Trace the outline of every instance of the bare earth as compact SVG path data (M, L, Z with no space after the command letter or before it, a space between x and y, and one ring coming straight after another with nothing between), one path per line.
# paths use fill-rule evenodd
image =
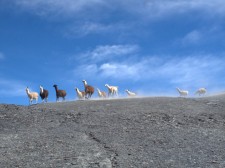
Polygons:
M30 106L0 105L0 167L19 167L23 168L40 167L91 168L109 168L113 167L126 168L136 167L145 168L162 168L166 167L181 168L225 168L225 95L220 95L202 98L181 98L159 97L106 100L94 100L57 103L40 104Z

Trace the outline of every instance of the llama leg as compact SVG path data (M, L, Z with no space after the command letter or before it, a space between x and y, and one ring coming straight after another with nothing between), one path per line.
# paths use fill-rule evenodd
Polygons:
M88 99L88 95L85 91L85 99Z

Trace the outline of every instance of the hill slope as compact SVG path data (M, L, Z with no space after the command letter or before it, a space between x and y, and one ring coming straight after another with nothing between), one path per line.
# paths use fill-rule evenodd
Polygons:
M78 101L74 102L56 103L33 105L28 107L12 105L0 105L0 162L3 167L89 167L119 167L123 168L128 167L214 167L225 167L225 96L214 97L195 99L175 98L159 97L126 99Z

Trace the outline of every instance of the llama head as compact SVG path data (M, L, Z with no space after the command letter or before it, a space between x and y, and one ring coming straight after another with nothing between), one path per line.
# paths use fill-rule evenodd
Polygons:
M87 85L87 81L86 80L82 80L82 82L85 84L83 85Z

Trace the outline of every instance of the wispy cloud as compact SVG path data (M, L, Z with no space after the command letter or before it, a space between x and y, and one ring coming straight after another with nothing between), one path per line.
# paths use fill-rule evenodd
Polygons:
M0 93L2 97L15 97L22 96L26 95L25 90L26 86L21 82L20 81L12 80L1 78L0 81Z
M82 79L90 78L94 78L98 73L98 67L95 63L92 63L88 64L82 64L72 70L72 74L77 77L77 74L79 74L79 77Z
M69 28L69 37L71 33L72 34L80 36L85 36L89 34L90 34L107 33L112 31L113 29L113 25L106 25L101 23L93 22L88 22L84 23L80 24L82 25L71 26Z
M212 85L221 82L221 78L218 78L218 74L219 75L225 70L224 65L225 65L223 61L220 60L225 60L224 56L220 58L212 55L195 55L193 56L188 56L184 58L175 58L165 62L163 65L157 67L156 71L158 74L168 78L170 83L178 85L180 85L188 87L196 85L198 86L203 85Z
M135 80L139 79L139 72L141 71L139 66L137 64L131 65L124 63L104 63L99 67L99 71L100 75L106 78L110 78L112 77L118 79L131 79L131 78Z
M122 33L133 32L129 30L141 29L141 24L147 24L153 20L170 18L176 16L191 16L195 13L195 16L204 20L223 18L225 17L225 4L223 0L214 0L213 3L209 0L184 0L180 1L176 0L146 0L142 1L132 0L91 0L87 1L83 0L34 0L12 0L10 3L16 5L16 10L28 11L42 17L56 21L66 21L65 30L63 30L63 34L67 37L76 37L85 36L91 34L99 34L114 33L118 36ZM117 17L119 12L122 17ZM133 19L126 19L128 18L135 18Z
M75 36L78 37L83 37L91 34L106 35L112 35L116 33L118 37L118 35L124 34L124 32L131 31L131 30L134 26L133 27L133 23L115 22L114 24L113 22L109 23L104 23L100 21L95 21L89 22L91 21L87 21L81 20L83 21L76 22L71 24L65 28L64 36L70 38Z
M139 46L137 45L105 45L103 46L97 46L94 50L88 51L84 53L81 53L78 58L84 60L85 62L88 60L95 63L102 62L111 61L116 59L117 58L123 59L125 56L126 60L128 55L129 58L129 56L134 54L139 50Z
M89 10L89 12L92 10L94 10L102 5L103 5L106 3L102 0L93 0L87 1L79 0L73 1L75 0L62 0L64 1L58 0L31 0L33 1L27 0L23 0L17 1L15 0L14 3L20 7L35 13L41 16L59 17L60 16L67 17L71 17L75 14L79 12L85 12L86 14L85 10Z
M174 45L177 46L188 47L209 45L207 46L214 46L219 44L219 45L224 43L224 37L223 39L224 33L224 32L221 26L222 25L212 25L212 27L210 26L206 28L206 27L200 29L196 29L192 30L186 34L179 38L174 40Z
M82 65L74 69L74 74L82 73L85 78L85 74L92 74L87 77L91 78L95 78L112 79L118 80L122 82L127 80L134 81L139 81L139 80L152 82L157 81L163 81L167 85L180 86L189 88L194 86L199 87L204 85L205 87L210 86L212 87L220 85L221 86L225 77L220 76L225 70L225 56L205 55L191 55L183 57L175 56L165 56L161 55L155 56L142 56L138 50L127 50L127 45L119 46L119 50L124 52L117 52L115 48L113 51L114 46L104 46L98 47L92 51L89 51L88 54L91 58L97 58L96 60L92 59L89 64L85 63ZM117 57L117 59L107 59L109 58L113 58ZM120 55L121 59L120 59L116 56ZM122 59L129 57L131 59ZM98 59L102 61L100 63Z
M0 52L0 60L3 60L5 58L4 54Z
M183 1L175 0L146 0L142 1L132 0L105 0L107 1L101 0L91 0L87 1L81 0L63 0L65 1L57 0L22 0L18 1L14 0L14 3L21 7L43 15L48 15L59 14L64 15L69 17L79 12L92 13L98 13L100 17L102 14L97 11L100 9L106 9L109 11L116 11L115 9L123 11L127 11L129 13L135 12L136 14L147 13L149 14L145 16L151 17L160 16L165 16L169 14L175 14L189 12L193 11L197 11L213 15L217 14L218 15L225 15L225 5L223 0L213 0L213 4L211 0L181 0ZM89 12L85 12L86 9Z
M151 0L146 0L144 5L142 9L140 8L135 9L144 14L149 14L148 17L150 18L170 16L176 14L180 14L196 12L203 15L201 16L204 17L221 16L224 17L225 15L225 11L224 13L225 5L223 1L224 0L215 0L213 3L209 0L181 0L183 1L176 0L170 1L172 0L157 0L159 1ZM204 15L207 14L209 15Z
M197 44L201 41L202 37L202 36L201 32L197 31L198 30L194 30L190 32L186 35L185 36L181 41L183 45L196 44Z

